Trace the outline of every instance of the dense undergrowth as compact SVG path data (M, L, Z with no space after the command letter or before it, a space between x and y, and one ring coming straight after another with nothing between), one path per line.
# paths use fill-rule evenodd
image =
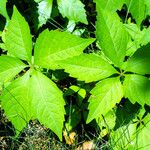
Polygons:
M138 149L149 150L150 148L150 87L150 29L149 25L150 17L150 0L110 0L25 0L0 0L0 67L0 149L78 149L76 150L85 149L119 150L124 149L134 150Z

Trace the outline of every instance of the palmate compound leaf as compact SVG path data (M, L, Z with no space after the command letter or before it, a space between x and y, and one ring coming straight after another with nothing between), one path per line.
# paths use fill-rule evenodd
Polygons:
M9 56L3 55L5 56L0 56L0 83L2 83L2 84L7 82L13 78L26 67L28 66L23 63L23 62L16 58Z
M88 123L94 119L100 117L101 115L105 115L117 104L115 103L119 103L123 96L123 90L122 85L120 81L119 77L114 77L116 78L109 78L101 81L97 83L95 88L91 91L91 95L92 94L89 99L89 107L88 105L89 112L87 120L87 124Z
M123 27L123 23L120 22L120 19L116 12L113 13L107 10L102 9L100 4L97 4L97 10L98 16L97 14L96 31L96 35L99 42L101 48L104 53L115 65L119 67L122 65L126 52L128 40L128 36L127 31L126 32L124 25Z
M64 102L63 97L61 92L57 87L51 80L41 73L36 71L32 71L32 72L28 71L23 77L17 79L10 84L3 92L1 97L0 98L2 101L2 108L3 106L5 112L9 119L13 124L17 132L17 134L24 128L30 119L34 119L36 118L43 124L47 127L51 129L61 140L62 138L62 130L64 118L65 111L64 108Z
M117 71L107 62L99 56L98 55L90 54L81 54L81 55L70 58L59 62L58 63L66 72L70 74L71 77L79 78L77 79L83 81L87 82L91 82L103 79L112 75L113 74L117 73Z
M21 15L18 11L16 7L14 5L13 13L12 17L8 25L7 30L5 37L6 39L5 44L6 48L10 54L15 56L21 59L26 60L30 62L31 62L32 50L32 38L30 34L30 30L28 25L24 18Z
M9 17L7 13L6 6L7 0L0 0L0 14L4 16L5 18L9 20Z
M146 104L150 105L150 80L146 77L140 75L132 74L131 75L127 75L126 74L125 79L123 84L125 97L129 99L133 104L136 102L137 102L142 105L144 106Z
M50 17L52 9L52 6L53 0L42 0L44 1L40 1L38 4L38 10L39 18L38 16L39 23L38 27L39 25L39 27L46 23L47 21Z
M54 69L58 68L56 61L61 60L62 60L78 55L80 55L86 47L92 43L96 39L86 39L80 38L76 36L66 32L62 32L57 30L51 31L46 30L42 32L38 38L35 45L34 58L35 64L41 67L46 68Z
M85 9L84 8L84 4L79 0L57 0L58 6L58 8L63 17L67 17L68 19L77 23L77 22L81 22L87 24L88 24L86 17Z
M133 55L127 62L125 69L124 67L125 71L128 71L140 74L150 74L150 43L138 49Z
M120 10L124 3L124 0L94 0L94 2L98 5L99 5L104 9L114 12L117 10Z

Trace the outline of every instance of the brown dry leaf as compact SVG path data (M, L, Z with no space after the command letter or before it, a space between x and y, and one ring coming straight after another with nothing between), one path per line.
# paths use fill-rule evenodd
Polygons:
M67 133L67 131L64 131L63 133L66 143L66 144L71 145L74 143L76 134L75 132Z
M79 146L76 150L94 150L94 148L95 146L93 141L87 141L85 142L80 145Z

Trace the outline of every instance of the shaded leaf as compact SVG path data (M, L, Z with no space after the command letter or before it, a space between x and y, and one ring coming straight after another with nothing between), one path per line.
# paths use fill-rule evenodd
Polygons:
M38 16L39 22L39 27L43 25L44 23L45 25L47 21L50 17L52 9L52 4L53 0L44 0L38 3L38 10L39 18Z
M142 105L146 104L150 105L150 80L147 78L143 76L139 75L131 74L133 75L126 75L125 78L123 86L124 86L124 91L125 97L129 98L129 100L133 103L137 102Z
M150 148L150 135L149 137L150 129L150 115L148 114L143 120L145 124L144 127L142 124L138 130L137 137L137 139L135 139L135 143L137 143L137 148L143 150L149 150Z
M150 74L150 44L146 44L148 45L142 47L136 51L132 57L128 60L126 66L125 71L128 71L140 74Z
M137 124L135 122L134 124L130 123L129 125L123 126L117 129L116 131L112 132L111 133L111 143L113 143L113 148L114 150L123 149L128 149L129 146L131 149L131 150L135 149L135 143L133 142L134 138L135 138L134 133L136 133L136 128Z
M63 17L67 17L68 19L77 23L77 22L81 22L87 24L88 24L86 17L86 15L85 11L84 6L80 0L57 0L58 6L58 8Z

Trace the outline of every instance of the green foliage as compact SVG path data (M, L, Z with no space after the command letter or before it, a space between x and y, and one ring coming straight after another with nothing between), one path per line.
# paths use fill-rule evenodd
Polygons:
M73 56L78 55L90 44L95 40L91 39L83 39L65 32L55 31L50 31L46 30L41 33L35 45L34 53L35 57L32 54L32 42L29 27L27 23L15 7L14 6L14 11L11 19L7 28L5 45L8 51L8 55L12 56L0 56L0 64L1 62L0 71L0 83L8 82L11 78L12 79L18 74L19 77L13 81L7 86L5 86L1 96L2 105L8 118L13 124L16 130L17 136L21 131L31 119L38 119L42 124L51 129L62 141L62 131L65 111L64 108L65 103L63 97L62 93L55 84L49 78L42 74L39 68L43 67L48 68L53 68L54 64L56 60L62 60ZM25 68L23 75L18 73ZM26 65L20 60L25 60L27 65ZM51 40L51 44L50 47L47 43ZM58 44L58 41L62 41L62 42ZM35 60L33 62L32 56ZM69 41L72 40L72 43ZM67 39L69 36L69 40Z
M144 5L146 4L144 0L125 0L126 3L128 8L128 11L131 12L131 13L133 17L136 21L137 25L140 25L143 20L143 18L144 20L146 16L145 12L145 8L149 5Z
M14 11L11 19L8 25L7 30L5 37L6 42L5 43L6 48L10 54L11 55L19 58L23 60L27 60L27 61L31 62L32 52L32 38L31 36L29 27L26 21L25 20L18 11L16 7L14 7ZM12 43L13 41L13 45Z
M86 17L84 6L80 0L57 0L59 10L63 17L67 17L68 19L77 23L77 22L81 22L87 24L88 24Z
M148 113L145 118L144 115L141 115L141 112L143 112L143 108L138 115L134 120L134 123L132 120L129 124L121 126L121 127L116 130L111 134L112 138L113 141L112 141L114 149L116 149L116 150L121 148L123 149L127 149L131 150L136 149L141 149L148 150L150 148L149 139L148 132L149 134L150 117L150 116Z
M28 66L23 63L23 62L16 58L15 57L7 56L3 55L5 56L1 56L0 59L0 64L3 64L1 65L0 66L0 83L2 84L7 82L14 78L17 74L25 68Z
M96 4L96 11L93 18L92 14L86 12L84 7L85 1L79 0L34 0L33 4L37 14L32 18L37 18L37 21L29 22L25 14L28 8L20 13L17 9L19 4L13 7L13 13L10 21L8 15L11 16L11 8L7 15L6 2L11 6L11 1L0 1L0 14L6 18L6 24L4 29L0 34L0 46L2 53L0 57L0 89L1 94L0 98L2 106L7 118L13 123L17 137L30 120L38 119L41 124L50 129L62 140L62 131L65 127L65 131L71 132L84 123L94 124L94 127L98 125L100 129L100 138L107 136L114 149L144 149L148 150L150 146L149 142L150 118L150 79L150 27L148 27L150 12L150 5L149 0L93 0ZM36 33L28 23L31 24L37 22L39 30ZM95 5L90 1L86 7L92 11ZM63 30L53 30L58 26L64 28ZM95 21L94 17L96 18L96 29L92 29ZM85 39L80 37L96 37L96 40L92 38ZM31 3L27 0L25 0L20 3ZM54 24L54 27L49 25L49 23ZM88 49L85 48L92 44ZM55 19L59 20L58 24Z
M127 47L128 37L127 33L122 23L121 23L119 18L115 12L112 13L106 10L103 10L98 4L97 8L98 16L97 14L96 32L97 38L104 53L115 65L119 67L122 65L126 52ZM113 21L113 25L112 23Z
M105 115L114 107L117 102L118 104L123 96L123 91L122 86L119 80L119 78L109 78L111 79L106 79L97 83L96 87L91 91L92 96L89 99L90 104L89 105L89 112L87 122L88 123L95 118L97 118L102 115L101 114ZM101 109L104 108L106 109Z
M118 0L120 1L116 0L93 0L98 4L96 5L101 5L101 8L114 12L116 12L117 8L118 9L120 10L123 5L123 4L125 0Z
M66 72L69 72L72 77L77 77L79 80L87 82L97 81L98 80L103 79L112 75L113 74L117 73L117 71L109 64L103 59L100 56L92 54L81 54L81 55L71 58L67 59L60 63L60 66L65 69ZM86 75L87 74L89 75Z
M136 75L132 74L133 75L126 75L124 83L124 87L125 97L129 98L132 103L138 102L139 103L144 106L144 104L146 104L150 105L150 81L149 79L145 77L140 75Z
M135 52L134 54L127 62L125 70L128 71L133 72L139 74L150 74L150 60L149 62L150 54L150 44L146 44L148 45L142 47Z
M81 22L87 24L88 24L86 17L85 9L84 8L84 4L79 0L57 0L58 8L63 17L66 17L71 21L76 23ZM39 27L46 23L49 18L50 18L52 10L53 0L35 0L36 3L38 3L39 24Z
M45 68L56 69L60 67L57 64L56 66L56 61L62 60L78 55L82 53L85 48L95 40L96 39L83 39L71 34L66 32L62 32L55 30L56 31L52 31L44 30L39 36L36 42L34 54L35 54L35 64L40 66L41 67ZM44 44L49 42L50 40L50 44ZM71 38L71 43L70 41ZM59 45L58 43L59 40ZM44 50L44 54L43 52Z
M136 15L142 11L143 6L140 4L137 6L138 3L143 3L142 1L138 1L133 10L133 3L131 3L131 13L136 20L137 25L132 23L126 24L123 23L115 11L122 6L122 2L118 3L111 9L104 0L100 5L100 1L96 1L97 7L97 12L96 33L98 44L101 49L101 56L97 56L92 54L83 54L60 62L60 64L70 76L77 78L86 82L99 81L93 89L92 89L88 107L89 111L86 122L88 123L95 119L99 125L102 125L103 117L107 119L108 123L110 119L110 121L113 126L115 121L107 117L111 110L116 107L116 104L120 103L123 97L128 98L132 104L138 103L144 107L145 104L150 105L150 97L149 78L145 74L149 75L150 66L149 61L150 58L149 53L150 48L148 43L150 42L148 32L149 34L149 28L147 29L140 30L139 26L145 17L141 15ZM114 147L116 148L117 144L123 148L138 147L142 147L141 141L131 142L136 138L135 134L139 133L145 139L147 135L144 133L146 129L139 131L141 127L136 125L139 123L127 126L127 124L117 127L117 131L114 131L116 135L123 136L121 144L117 143ZM135 48L129 51L127 48L129 47L129 43L134 44ZM115 1L110 1L107 3L115 3ZM105 135L103 128L101 133ZM131 117L129 123L134 119ZM112 137L117 140L118 136L116 137ZM138 13L136 10L139 6ZM119 70L118 73L115 69ZM127 135L129 132L129 136ZM145 145L146 147L147 141Z
M9 17L7 13L6 6L7 0L0 0L0 14L4 16L5 18L9 19Z
M44 0L38 3L38 9L39 19L38 17L39 23L39 27L43 25L44 24L46 24L47 19L49 19L51 14L52 8L52 2L54 1L50 0Z

